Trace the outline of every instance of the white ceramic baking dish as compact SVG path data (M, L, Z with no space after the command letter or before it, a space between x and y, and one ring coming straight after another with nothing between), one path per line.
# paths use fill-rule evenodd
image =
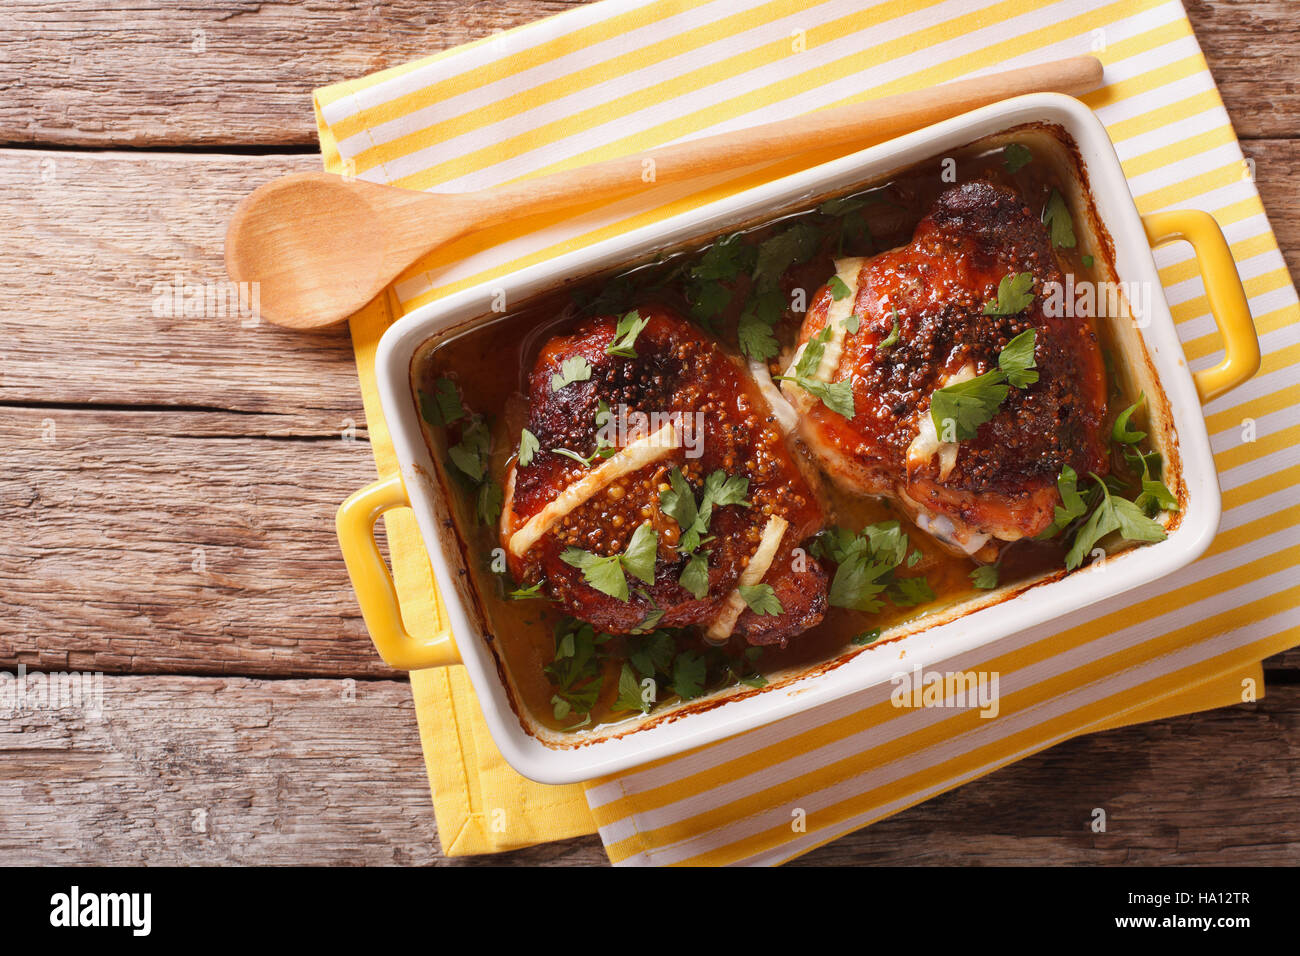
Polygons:
M534 781L564 783L596 778L763 725L890 680L901 654L925 670L1017 631L1060 617L1166 575L1202 554L1215 536L1220 516L1220 493L1201 405L1252 376L1259 364L1258 345L1242 288L1225 241L1213 219L1200 212L1173 212L1140 218L1108 135L1092 112L1075 99L1057 94L1039 94L1005 101L540 264L424 306L393 325L378 344L376 371L384 414L402 470L351 496L339 511L338 530L346 562L369 630L384 660L401 670L464 663L494 739L509 763ZM429 338L483 317L493 289L505 288L517 303L563 284L789 211L807 208L821 198L881 180L885 175L1012 128L1044 124L1061 128L1075 141L1097 219L1113 241L1113 260L1122 280L1148 283L1151 305L1140 329L1129 326L1124 357L1142 384L1165 398L1151 402L1152 426L1160 431L1184 512L1165 541L1128 551L1065 576L1057 575L959 609L890 644L891 653L858 652L838 665L783 676L761 691L720 692L725 699L685 708L672 719L655 719L580 735L551 733L523 712L467 586L458 541L445 524L451 514L422 431L411 385L412 359ZM1195 249L1225 348L1225 359L1213 369L1190 374L1159 281L1150 246L1174 238L1187 238ZM413 509L447 611L448 633L409 635L390 576L374 541L373 525L383 512L396 506Z

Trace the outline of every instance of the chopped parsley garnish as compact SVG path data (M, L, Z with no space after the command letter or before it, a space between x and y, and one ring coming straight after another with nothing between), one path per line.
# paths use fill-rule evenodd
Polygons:
M898 320L897 308L892 311L892 328L890 332L882 341L877 344L876 348L878 352L883 352L891 348L898 343L901 337L901 329Z
M851 380L847 379L833 383L826 383L815 377L832 330L829 325L806 342L791 376L772 376L777 381L791 381L820 400L829 408L847 419L852 419L856 413Z
M997 565L982 565L970 572L969 577L975 588L990 590L996 588L998 584L999 572Z
M593 588L620 601L626 602L630 599L625 571L647 584L652 584L654 580L654 569L657 552L658 536L650 522L645 522L633 534L624 553L620 555L599 556L579 548L569 547L562 552L561 559L566 563L581 570L585 581Z
M500 516L503 504L503 492L500 486L494 481L487 479L480 485L477 497L477 514L482 523L490 526L496 524Z
M638 311L634 310L622 316L617 325L614 339L606 347L606 354L613 356L628 358L636 358L637 354L633 346L637 337L649 322L648 317L642 317Z
M947 421L953 422L955 440L964 441L974 438L979 427L993 418L1009 393L1008 383L1022 389L1038 380L1035 357L1036 331L1031 328L1013 338L999 354L998 367L973 378L934 391L931 396L930 414L939 436L945 435Z
M799 222L765 240L760 244L753 275L756 287L765 290L776 288L784 274L791 266L807 262L816 251L820 242L820 230L811 223Z
M738 320L737 332L741 350L750 358L759 361L765 361L777 355L780 349L772 330L785 309L785 299L779 289L758 292L750 296Z
M511 600L519 600L546 599L546 595L542 593L543 581L539 581L534 584L526 588L520 588L509 591L506 596Z
M912 607L933 601L936 597L924 577L898 578L891 589L887 592L892 602L900 608Z
M1057 480L1058 490L1062 498L1062 504L1055 507L1053 524L1036 536L1037 540L1047 540L1054 537L1087 512L1089 507L1077 489L1077 474L1071 466L1065 464Z
M828 288L831 293L833 301L837 301L841 300L849 295L851 291L847 284L837 275L833 275L828 284Z
M767 615L779 615L783 613L783 608L771 585L766 583L760 583L753 585L739 585L737 589L742 598L753 613L760 616Z
M481 417L475 416L468 425L462 429L461 440L448 448L448 455L455 466L475 483L481 482L485 476L490 448L490 434L485 422Z
M1024 272L1017 274L1004 276L999 283L996 300L987 302L983 308L983 314L1005 316L1017 314L1027 308L1034 298L1032 290L1034 279L1033 273Z
M1057 189L1053 189L1042 215L1042 222L1048 226L1052 244L1059 248L1074 248L1076 244L1072 218L1064 199Z
M611 635L595 632L591 625L566 617L555 626L555 658L543 669L557 691L551 699L554 717L563 721L570 713L589 714L598 697L603 679L601 672L606 656L603 645L611 640Z
M418 396L421 415L430 425L444 427L467 416L455 384L448 378L440 377L435 382L432 392L420 391Z
M1112 429L1112 441L1124 445L1134 445L1146 438L1147 432L1134 430L1129 427L1130 420L1135 411L1145 403L1145 396L1142 392L1135 403L1122 411L1116 419Z
M1094 256L1086 254L1081 257L1082 265L1086 268L1092 268L1094 265Z
M631 664L625 662L621 669L618 687L618 696L612 707L613 711L639 711L644 714L649 712L656 699L656 686L652 678L648 687L649 695L645 693L639 680Z
M899 578L893 573L904 561L910 549L910 542L897 520L869 525L857 534L838 526L828 528L819 535L813 546L814 553L838 564L829 589L829 604L844 607L875 614L883 609L882 592L898 607L908 607L933 600L934 596L924 577Z
M707 670L706 661L696 651L687 650L678 654L673 664L672 675L672 687L674 692L684 700L691 700L702 695L704 688Z
M1101 491L1102 499L1088 519L1075 534L1073 543L1066 557L1066 569L1072 570L1080 566L1083 560L1102 539L1117 530L1122 538L1130 541L1153 542L1164 540L1167 535L1162 525L1147 516L1135 502L1112 494L1106 483L1093 474L1096 485Z
M852 313L844 320L843 325L846 331L850 334L855 334L859 331L861 320L861 316L856 313Z
M852 644L856 646L863 646L871 644L880 639L883 631L879 628L874 628L857 634L852 640Z
M1004 151L1004 165L1008 172L1013 174L1017 172L1031 161L1033 156L1029 148L1019 143L1012 143L1007 145Z
M561 365L561 371L552 375L551 386L553 391L558 391L567 385L577 381L590 380L592 373L592 368L585 357L579 355L564 359Z
M538 439L525 427L521 432L518 455L518 465L525 467L531 464L533 457L540 447Z
M708 564L708 558L706 554L697 552L689 558L679 578L679 584L697 600L704 598L708 592L709 587Z
M700 546L708 529L714 507L733 505L751 507L745 496L748 491L748 479L740 476L728 476L720 468L706 478L701 499L698 505L690 488L679 468L674 467L669 474L670 488L660 492L659 501L661 509L678 523L680 532L677 548L681 554L691 554Z
M588 468L598 459L606 459L617 453L617 448L601 441L591 455L584 457L578 453L565 448L550 449L552 453L570 458Z

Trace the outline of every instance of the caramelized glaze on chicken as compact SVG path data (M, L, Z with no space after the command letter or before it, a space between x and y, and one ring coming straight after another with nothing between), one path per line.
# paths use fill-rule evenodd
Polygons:
M848 292L834 282L816 292L800 333L800 345L833 326L818 376L826 381L852 380L854 415L849 421L788 380L781 387L801 413L800 434L833 481L852 492L894 497L921 527L952 549L991 561L1003 543L1038 534L1051 523L1059 499L1056 480L1065 464L1081 475L1106 473L1106 375L1096 332L1087 318L1047 316L1043 310L1043 284L1063 280L1044 226L1014 190L978 180L945 191L917 227L911 244L863 260L841 260L836 266ZM980 426L974 439L945 443L929 418L933 391L996 368L999 352L1016 334L1035 329L1038 381L1026 388L1013 388L992 419ZM984 304L996 300L1002 278L1028 272L1034 277L1034 299L1024 310L1012 315L984 315ZM851 315L859 317L856 333L845 326ZM897 322L898 336L883 348Z
M528 429L541 445L527 465L511 463L500 532L514 578L527 583L544 579L547 592L571 614L608 633L628 633L651 622L660 627L701 626L717 641L735 633L752 644L781 643L821 621L826 607L826 575L816 561L794 550L824 524L820 504L794 462L767 404L743 369L711 339L665 308L641 308L640 316L649 320L634 340L635 357L606 354L616 338L617 316L588 319L570 335L554 338L543 347L528 380ZM717 471L747 479L746 502L714 508L700 553L708 553L708 591L698 598L678 581L687 563L678 546L682 529L659 505L673 468L679 468L698 502L707 477ZM581 569L561 558L567 548L577 548L599 557L623 553L637 528L648 522L659 535L652 585L629 576L627 601L591 586ZM781 612L757 614L734 594L747 568L761 560L766 567L758 579L771 587ZM590 377L553 387L566 362L581 356L590 365ZM612 435L614 448L584 464L554 450L566 449L584 457L594 455L602 438ZM605 406L622 429L598 421ZM672 412L681 416L663 424Z

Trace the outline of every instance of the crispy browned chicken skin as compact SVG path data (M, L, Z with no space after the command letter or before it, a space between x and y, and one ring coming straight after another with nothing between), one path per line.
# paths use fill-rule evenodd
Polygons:
M816 561L793 552L824 523L820 504L794 462L766 403L739 364L693 326L664 308L641 308L648 323L635 339L635 359L606 354L619 320L612 316L589 319L570 335L552 339L543 348L530 375L528 429L541 444L528 466L512 464L506 478L507 493L501 531L513 575L519 581L545 580L548 593L571 614L609 633L628 633L659 609L659 627L709 626L718 619L774 517L788 521L762 582L771 585L782 607L782 613L757 615L746 606L727 631L755 644L781 643L820 622L826 607L826 575ZM551 450L561 448L590 456L597 448L600 400L616 414L623 406L631 432L620 448L631 443L639 413L702 412L703 432L658 460L614 480L571 511L520 554L510 548L517 532L563 493L602 464L598 457L589 467ZM673 466L680 468L698 502L706 477L717 470L748 479L747 506L729 505L714 509L703 551L708 552L708 592L699 600L678 581L687 560L675 549L681 528L660 509L659 498ZM660 537L653 585L630 578L627 602L588 585L581 570L560 558L568 546L604 556L624 552L636 527L650 520ZM552 379L566 359L583 356L593 369L590 378L553 389ZM698 442L699 457L688 456Z
M841 276L848 274L852 302L836 303L828 286L816 293L799 336L802 345L844 312L860 316L858 331L843 333L842 350L826 380L852 379L855 410L848 421L788 381L782 389L801 410L801 435L835 482L855 492L895 497L920 526L951 547L990 561L1004 542L1038 534L1051 523L1058 496L1056 480L1065 464L1081 475L1106 473L1106 378L1096 332L1087 318L1046 316L1043 310L1043 284L1063 280L1044 225L1014 190L977 180L945 191L917 227L911 244L864 260L840 261ZM996 368L999 351L1026 329L1035 329L1038 381L1025 389L1013 388L995 416L970 440L941 445L927 423L933 390ZM984 314L984 304L996 300L1002 278L1026 272L1034 275L1034 300L1023 312L1006 316ZM894 345L881 349L896 319L900 333Z

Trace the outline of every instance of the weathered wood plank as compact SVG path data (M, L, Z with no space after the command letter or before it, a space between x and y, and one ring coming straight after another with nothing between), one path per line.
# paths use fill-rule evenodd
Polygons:
M155 317L154 285L182 280L199 284L224 281L222 243L226 219L239 198L276 174L315 167L314 157L91 153L0 150L0 219L12 225L17 241L0 245L0 294L16 306L0 312L0 402L179 406L273 413L286 431L317 435L362 417L348 337L342 329L311 335L281 330L266 324L244 329L236 318ZM1292 186L1300 176L1300 140L1261 140L1247 142L1266 207L1295 274L1300 274L1300 199Z
M489 3L452 0L212 0L198 5L189 0L140 0L127 8L97 0L6 0L0 33L0 143L107 145L282 145L315 143L311 90L345 79L360 77L576 6L565 0L495 0Z
M179 406L229 409L278 415L283 428L311 435L340 428L342 419L362 420L361 405L347 330L341 328L314 334L293 333L264 323L248 328L239 317L155 315L156 285L225 283L222 249L226 222L236 202L259 184L284 173L320 167L312 156L263 157L156 154L138 155L0 150L0 221L7 223L9 241L0 246L0 294L10 306L0 313L0 402Z
M0 551L0 588L7 610L0 618L0 664L129 672L331 675L389 674L370 643L344 570L333 528L334 511L346 495L375 478L369 445L326 432L317 441L252 438L259 428L271 436L284 429L277 415L249 416L217 413L0 408L0 425L7 437L6 467L0 472L0 522L8 542Z
M338 80L362 76L575 6L581 0L497 0L491 3L444 0L324 0L311 3L256 0L215 0L198 8L188 0L140 0L127 9L94 0L7 0L0 38L0 143L159 146L255 144L272 146L315 143L310 91ZM1296 35L1291 0L1189 0L1185 6L1241 136L1254 138L1297 136L1300 95L1290 51Z
M596 864L606 859L594 836L496 856L441 861L408 686L400 682L161 677L106 677L102 719L71 709L6 713L0 723L0 862L48 864L359 864ZM1300 687L1275 687L1261 703L1129 728L1071 741L820 849L798 861L809 864L1218 864L1300 862L1300 820L1293 807L1300 776ZM1096 807L1107 810L1106 833L1089 830Z

